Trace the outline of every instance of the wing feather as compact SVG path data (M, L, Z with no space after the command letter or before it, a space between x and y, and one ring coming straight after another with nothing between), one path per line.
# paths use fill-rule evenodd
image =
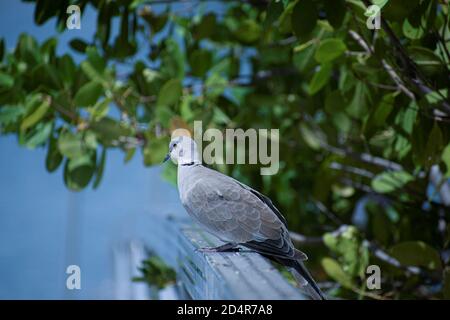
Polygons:
M200 166L196 174L187 191L183 196L183 204L191 215L208 230L223 240L241 244L265 255L273 256L291 259L306 256L294 248L286 226L286 221L279 211L267 197L234 179L213 170Z

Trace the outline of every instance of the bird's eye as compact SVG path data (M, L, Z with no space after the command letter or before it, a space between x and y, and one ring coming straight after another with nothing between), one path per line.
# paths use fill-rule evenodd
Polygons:
M173 148L174 148L178 145L177 144L178 143L173 144Z

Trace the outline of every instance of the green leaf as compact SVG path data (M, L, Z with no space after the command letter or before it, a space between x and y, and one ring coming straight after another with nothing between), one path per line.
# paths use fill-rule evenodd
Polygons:
M195 116L194 112L192 110L191 105L193 100L194 100L192 96L190 95L184 95L182 98L180 108L180 114L183 120L187 121L191 121Z
M341 56L347 49L345 43L340 39L335 38L326 39L321 41L317 49L314 58L320 63L325 63L330 62Z
M41 58L39 52L37 41L31 36L27 34L22 33L19 38L16 49L16 52L20 59L30 65L36 65L40 62Z
M377 3L380 3L383 7L381 14L384 18L389 20L402 22L407 18L412 10L416 7L420 0L409 0L406 6L404 2L393 0L389 1L377 0Z
M83 53L85 52L86 48L88 45L84 40L78 39L74 39L70 41L69 44L73 50Z
M11 88L14 84L14 78L7 74L2 72L0 72L0 87L2 87L7 89Z
M126 155L124 159L124 162L127 163L132 159L136 151L136 148L131 148L126 151Z
M309 94L312 95L316 94L319 91L327 84L330 78L332 73L332 69L331 64L327 63L321 65L319 70L314 74L312 79L309 85Z
M97 82L92 81L85 84L79 89L74 98L74 103L78 106L90 106L95 104L102 94L103 93L103 89L102 85Z
M231 121L227 114L217 107L216 106L213 110L213 115L212 122L225 125L229 123Z
M305 141L308 146L315 150L321 149L320 148L323 142L323 138L319 133L314 131L304 124L300 124L300 129L302 136L303 140Z
M334 112L332 115L332 121L335 126L338 130L342 130L342 132L347 133L351 130L352 126L352 121L349 117L345 112Z
M156 119L161 123L164 128L168 128L171 120L175 115L175 114L172 110L165 106L161 105L162 106L157 106L155 111Z
M429 245L421 241L408 241L397 244L391 247L389 251L391 256L398 260L402 265L407 266L411 266L424 267L432 270L441 269L442 266L439 253L435 249Z
M318 10L314 1L312 0L302 0L297 2L293 9L291 19L291 24L295 35L299 38L303 38L309 35L313 30L315 28L318 16Z
M432 76L442 72L443 64L440 58L436 54L435 52L427 48L418 46L408 46L408 52L410 56L423 72L428 76Z
M106 66L105 60L98 52L97 48L93 46L91 46L86 48L87 61L95 68L95 70L101 74L104 70Z
M331 1L324 1L324 8L326 15L326 17L329 22L334 28L338 28L341 26L347 11L345 0L333 0Z
M437 91L432 91L429 93L425 95L427 101L431 104L437 103L448 97L448 90L446 89L442 89Z
M444 149L442 153L441 160L445 163L447 170L446 174L445 175L446 177L450 177L450 144L448 144Z
M405 21L404 19L402 30L403 28L403 33L406 37L410 39L415 40L422 38L424 34L424 31L422 27L420 26L416 27L412 26L408 19L406 19Z
M281 14L278 20L277 27L278 25L278 31L282 34L288 34L292 33L292 27L291 23L292 17L292 12L296 2L290 2L289 4L285 5L285 9L284 10ZM290 0L285 0L288 1Z
M345 109L346 105L346 101L340 90L333 90L335 91L328 92L325 99L325 103L324 107L327 112L331 114L333 114L337 111L341 111Z
M368 120L365 123L364 127L364 131L368 137L372 136L377 128L382 127L386 124L386 120L391 113L394 107L395 98L398 94L396 91L395 93L391 93L384 95L374 112L370 112Z
M59 75L58 71L55 66L45 63L36 65L31 72L31 83L36 86L43 86L49 89L53 89L58 90L63 88L63 85Z
M240 23L238 28L234 31L234 36L240 41L247 44L252 43L256 41L261 37L262 29L260 25L256 22L255 21L250 19L246 19Z
M389 0L373 0L372 2L373 4L378 6L381 9L387 4Z
M435 122L428 138L428 142L424 151L425 157L425 166L428 168L439 161L441 157L441 153L444 147L444 140L443 135L439 126L436 122Z
M199 23L194 26L192 30L193 36L196 40L198 40L206 38L213 36L216 28L216 15L212 13L207 13L209 14L204 15Z
M414 100L413 102L411 102L408 109L402 111L397 113L395 121L396 124L400 125L400 126L406 133L411 134L413 131L414 125L416 121L417 117L417 112L418 106Z
M94 174L95 168L95 151L92 156L88 154L83 155L83 156L67 160L64 169L64 180L68 188L74 191L80 191L88 185Z
M97 121L101 119L107 115L109 111L109 103L110 105L112 99L111 98L107 98L105 99L97 102L94 106L87 109L91 116L91 120Z
M157 289L161 289L165 287L169 284L174 283L176 279L176 275L175 271L167 265L162 259L157 256L153 256L148 259L143 261L143 267L140 268L141 273L142 271L143 276L134 278L133 281L144 281L153 287L156 287Z
M126 137L132 134L130 129L122 125L118 122L113 119L108 117L101 118L101 120L91 123L91 128L97 135L99 139L104 146L113 146L116 144L120 137Z
M165 41L165 48L161 54L161 66L160 71L165 77L170 78L183 79L185 74L185 59L184 53L180 48L177 42L173 39L169 39Z
M60 58L58 59L58 63L57 68L60 75L64 83L70 85L73 83L74 77L77 71L77 69L73 60L67 53Z
M83 138L83 142L85 147L90 148L88 149L96 150L98 145L97 138L96 134L92 130L82 131Z
M15 123L20 117L22 115L25 113L25 109L21 106L2 106L0 109L0 125L8 125L12 123Z
M355 226L346 226L345 229L340 229L340 234L330 233L325 233L323 237L324 244L339 256L338 258L342 268L348 276L363 277L367 266L369 262L369 255L368 248L363 243L362 238Z
M200 50L202 49L198 50L195 50L190 56L189 61L192 71L192 75L198 77L203 77L210 68L211 68L212 64L212 55L210 51L206 50Z
M305 42L295 47L294 48L294 52L297 53L304 51L304 50L309 48L311 46L315 44L315 42L314 40L310 40L310 41ZM300 69L302 69L301 67Z
M282 13L284 8L283 9L283 4L279 1L275 0L271 0L267 8L266 12L266 16L263 24L263 28L266 29L274 23L279 17Z
M376 110L373 114L373 125L376 126L380 126L384 124L387 118L391 112L392 111L395 98L398 94L399 93L391 93L386 95L382 98L382 99Z
M24 119L21 124L20 129L22 132L33 126L43 118L47 112L50 106L50 98L46 97L45 97L37 108L31 114L24 118Z
M368 101L370 97L369 94L370 92L364 82L361 81L356 83L355 89L353 94L353 98L350 103L347 107L347 114L357 119L363 118L367 113L367 106L370 101Z
M60 134L58 141L58 148L62 155L63 155L69 158L75 158L79 157L84 154L83 153L83 147L82 140L80 135L74 135L73 133L69 132L64 132Z
M169 107L177 103L182 93L182 88L181 81L178 79L171 79L164 84L159 93L157 101L157 105L160 106L164 106Z
M339 283L346 288L350 289L354 287L352 279L348 274L346 274L337 261L331 258L323 258L321 262L322 266L327 274L333 279Z
M205 80L205 85L207 89L207 96L211 98L215 98L221 95L227 87L228 83L227 79L221 75L217 72L213 72L215 73L210 74L206 81Z
M292 59L293 59L293 63L297 69L303 73L312 69L316 67L316 63L314 59L315 48L314 41L308 41L308 42L304 44L311 43L311 45L310 45L298 52L295 52ZM299 48L298 46L297 49Z
M289 63L290 61L290 53L291 49L284 48L278 47L269 47L265 48L262 48L260 51L262 64L263 63L268 65L273 64L277 64L281 65L282 64Z
M93 188L96 189L99 185L102 179L105 165L106 157L106 148L103 148L102 151L100 160L97 166L95 178L93 185Z
M373 179L371 184L373 189L377 192L382 193L386 193L391 192L402 187L409 182L414 180L414 177L406 171L388 171L379 174Z
M53 136L52 135L48 144L48 147L46 159L46 167L47 171L52 172L53 172L58 168L61 163L63 158L58 148L58 140Z
M57 45L57 41L58 42L56 38L52 37L53 38L50 38L43 43L40 49L43 59L44 62L49 63L51 59L53 59L54 58Z
M106 85L106 81L101 73L88 61L83 61L81 64L81 68L84 73L90 80L95 81L104 85Z
M147 166L158 164L161 164L167 154L169 141L168 137L164 137L156 138L156 137L150 139L147 145L143 150L144 160L144 165Z
M24 145L28 148L33 149L43 144L47 141L50 136L52 131L53 125L50 121L45 123L40 123L29 132L27 132L25 137L24 140Z
M144 7L144 11L143 9L140 14L147 22L150 25L152 34L155 34L159 32L163 29L166 24L168 20L168 16L164 13L165 14L157 15L154 11L150 10L149 10Z

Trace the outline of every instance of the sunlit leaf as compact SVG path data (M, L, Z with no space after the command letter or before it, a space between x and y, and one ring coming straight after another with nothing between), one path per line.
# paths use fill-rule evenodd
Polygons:
M78 106L90 106L95 104L102 94L103 93L103 89L101 85L101 84L92 81L87 83L80 88L76 94L74 98L74 103Z
M20 129L22 131L24 131L31 127L40 121L45 115L49 109L50 107L50 102L49 98L46 97L42 99L42 100L36 109L30 114L26 117L24 119L21 124Z
M406 171L387 171L389 172L384 172L376 176L372 181L372 187L376 192L385 193L391 192L402 187L409 182L414 180L414 177Z
M182 86L180 80L176 79L171 79L164 84L159 93L157 103L158 106L164 106L169 107L177 103L182 93Z
M321 262L322 266L327 274L332 278L343 286L347 288L353 288L353 285L352 278L348 275L345 272L341 267L337 261L331 258L323 258Z
M340 39L326 39L321 42L316 50L315 57L316 61L320 63L326 63L334 60L343 54L346 50L346 46L344 42Z
M321 65L319 70L314 74L309 85L309 93L312 95L316 94L321 89L327 84L331 76L332 70L331 64L326 63Z

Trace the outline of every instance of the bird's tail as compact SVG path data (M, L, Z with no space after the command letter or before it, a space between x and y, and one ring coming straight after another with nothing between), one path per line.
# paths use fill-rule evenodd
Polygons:
M314 300L326 300L324 295L304 265L302 261L296 260L290 260L289 262L285 261L285 265L287 266L294 277L299 287Z

